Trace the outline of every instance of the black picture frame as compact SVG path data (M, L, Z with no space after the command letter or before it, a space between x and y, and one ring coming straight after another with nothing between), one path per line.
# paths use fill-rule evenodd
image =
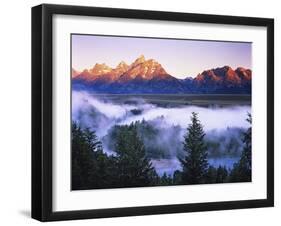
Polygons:
M274 19L261 18L230 16L196 14L172 12L150 11L126 9L73 6L43 4L32 8L32 218L42 221L71 220L75 219L98 218L172 213L203 211L266 207L274 206ZM52 192L52 114L53 107L52 80L52 19L54 14L75 15L105 17L173 21L204 23L231 25L236 25L259 26L267 28L267 198L254 200L217 202L186 204L175 204L155 206L85 210L79 210L56 212L52 210L53 197Z

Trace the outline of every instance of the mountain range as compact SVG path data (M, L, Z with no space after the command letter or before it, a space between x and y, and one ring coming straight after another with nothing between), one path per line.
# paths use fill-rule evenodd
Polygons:
M252 70L239 67L234 70L229 66L225 66L203 71L193 78L188 76L184 79L178 79L167 72L160 63L153 59L146 60L144 56L142 55L129 65L122 61L114 68L109 67L105 63L101 64L96 63L92 68L83 70L82 72L79 72L73 68L72 71L72 85L73 89L80 89L93 91L99 93L133 94L164 94L178 94L182 93L201 94L251 94L251 88Z

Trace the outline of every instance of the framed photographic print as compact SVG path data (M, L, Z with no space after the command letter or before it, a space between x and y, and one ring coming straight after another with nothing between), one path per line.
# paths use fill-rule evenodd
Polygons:
M245 208L266 207L274 205L274 34L274 19L194 14L168 12L42 4L32 8L32 217L41 221L47 221L140 215Z

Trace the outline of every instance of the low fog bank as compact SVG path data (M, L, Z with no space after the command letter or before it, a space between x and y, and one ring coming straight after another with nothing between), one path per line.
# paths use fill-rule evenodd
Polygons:
M206 134L205 139L208 146L209 160L210 164L217 165L226 165L229 169L240 155L243 147L242 138L243 132L250 126L246 121L247 113L251 111L251 106L213 107L184 106L170 107L161 107L154 104L147 103L142 99L135 100L131 103L119 103L94 96L86 92L72 91L72 120L77 122L83 127L88 127L96 131L97 135L102 142L105 151L112 154L114 145L114 133L117 128L116 125L125 125L134 122L138 122L138 131L143 141L154 166L159 174L163 174L163 172L174 171L181 168L177 158L183 156L182 147L183 137L190 122L190 117L192 112L197 112Z
M196 112L199 113L199 117L201 122L204 126L205 131L225 129L232 127L242 128L246 128L250 125L246 122L247 113L252 111L250 106L218 107L212 107L208 108L206 107L190 106L167 108L159 107L155 105L146 103L141 99L138 104L125 104L119 105L115 103L102 101L86 92L72 91L72 119L78 121L86 126L95 127L96 125L96 132L101 134L108 129L109 125L116 124L128 124L132 122L144 119L147 120L154 120L163 117L165 118L165 124L158 125L164 127L171 125L178 125L185 129L190 122L190 117L192 112ZM139 110L139 114L134 113L134 110Z

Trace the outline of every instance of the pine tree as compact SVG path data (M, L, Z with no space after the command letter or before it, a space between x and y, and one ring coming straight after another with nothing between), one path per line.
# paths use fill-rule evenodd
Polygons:
M119 187L132 187L143 186L154 185L155 180L157 180L157 175L155 170L150 161L147 157L144 145L141 139L139 138L136 125L132 123L131 125L127 125L122 127L117 135L115 150L117 154L116 159L117 159L118 175Z
M185 157L181 159L179 159L182 165L183 169L182 177L183 183L189 184L193 184L204 183L208 167L207 154L207 149L204 140L205 132L204 134L203 127L198 118L198 114L193 111L191 118L191 124L189 124L186 135L184 137L184 144L183 142L184 147Z
M247 182L251 181L252 177L252 141L251 143L252 137L252 130L251 126L250 126L244 134L243 140L244 146L240 159L238 163L234 164L233 169L230 176L230 181L233 182ZM251 114L248 114L248 118L246 119L250 125L252 124L252 119Z
M74 122L72 124L72 189L75 190L89 189L100 188L106 188L115 187L117 183L116 178L116 162L115 157L109 156L103 152L101 143L98 139L94 131L92 131L89 129L83 129Z
M94 178L97 177L96 173L98 170L98 164L94 157L94 150L101 150L101 144L98 140L96 134L88 129L82 130L74 121L72 124L72 189L76 190L77 189L88 189L91 185Z

